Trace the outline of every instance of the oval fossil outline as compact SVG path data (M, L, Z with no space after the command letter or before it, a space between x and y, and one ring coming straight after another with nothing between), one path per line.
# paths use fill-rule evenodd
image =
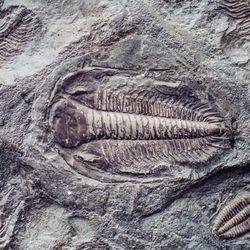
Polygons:
M122 182L127 181L151 182L152 180L157 181L163 177L161 170L162 163L171 166L187 164L192 165L200 165L206 163L218 152L228 147L230 132L219 113L208 103L203 103L192 94L181 97L180 93L176 94L176 88L163 86L163 91L159 91L158 86L143 83L137 85L129 83L132 77L136 78L133 74L114 70L90 68L86 70L82 70L68 75L64 78L59 80L52 91L47 112L47 117L57 151L70 166L79 173L88 177L107 182L112 181ZM125 83L113 84L108 81L113 77L118 77L122 76ZM118 170L117 165L130 165L130 168L122 167ZM169 129L162 132L162 126L167 124ZM133 99L136 93L140 93L138 100ZM157 103L150 108L152 102ZM115 118L116 122L112 121L111 117ZM147 99L151 95L151 102ZM143 97L147 100L142 103ZM158 98L153 97L157 93ZM189 97L189 101L183 100ZM175 119L177 115L181 119Z

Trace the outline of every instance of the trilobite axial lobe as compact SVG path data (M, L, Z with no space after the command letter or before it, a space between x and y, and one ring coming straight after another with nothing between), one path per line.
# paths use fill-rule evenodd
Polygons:
M228 130L218 112L207 103L203 103L196 98L177 94L159 91L155 86L138 85L126 83L110 84L106 83L100 84L101 76L83 75L86 73L81 73L75 76L66 78L58 86L54 92L49 115L49 121L55 142L61 146L61 151L66 161L79 170L87 162L95 164L95 169L103 169L107 172L129 174L152 174L152 166L163 163L172 166L176 164L189 163L189 164L204 163L209 159L219 150L227 146ZM88 170L84 169L84 174L88 174Z
M243 195L238 197L237 197L221 210L214 222L213 229L214 232L219 236L223 238L233 238L241 235L249 231L250 231L250 195Z
M55 105L55 111L54 122L56 139L63 147L75 147L81 143L85 143L96 140L108 139L119 140L162 140L199 138L211 136L219 136L226 130L215 122L209 122L209 118L205 119L199 118L195 120L187 120L185 110L176 115L170 115L171 110L163 109L162 116L147 114L147 107L145 107L145 114L139 114L139 108L143 109L143 103L137 103L138 113L128 113L113 111L105 111L98 109L93 109L83 105L81 106L73 104L73 101L67 101L63 100Z

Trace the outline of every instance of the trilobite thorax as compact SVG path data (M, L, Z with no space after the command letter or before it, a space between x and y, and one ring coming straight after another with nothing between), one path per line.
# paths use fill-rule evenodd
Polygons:
M105 167L107 171L128 173L133 172L140 174L149 174L153 165L162 162L172 165L186 163L193 164L205 162L214 155L217 150L225 146L228 130L218 112L209 103L202 103L198 98L184 93L180 94L164 86L155 86L154 84L136 83L137 80L129 77L110 76L97 70L88 72L79 72L65 78L54 90L50 110L49 121L54 137L54 141L67 151L67 148L78 153L71 157L67 154L66 158L71 158L71 162L90 161L100 168Z

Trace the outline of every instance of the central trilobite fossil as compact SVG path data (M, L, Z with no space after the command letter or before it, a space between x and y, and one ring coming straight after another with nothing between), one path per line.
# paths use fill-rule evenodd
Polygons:
M227 147L229 131L219 113L208 103L203 103L196 97L187 92L178 93L169 87L154 85L150 79L143 80L132 76L122 76L108 71L104 72L97 70L82 71L71 75L59 81L52 92L48 113L49 125L53 136L53 140L57 145L60 153L67 162L81 173L88 176L94 170L94 178L102 179L103 173L112 174L143 176L158 176L162 170L155 167L161 165L172 166L184 164L197 165L207 162L219 150Z

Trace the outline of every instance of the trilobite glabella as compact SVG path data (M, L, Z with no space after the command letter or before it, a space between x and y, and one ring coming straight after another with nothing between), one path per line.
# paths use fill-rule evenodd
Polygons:
M174 88L163 85L155 85L153 80L131 76L110 70L93 69L72 74L59 81L52 92L49 109L49 124L53 137L53 141L57 144L58 150L65 160L79 172L85 175L90 175L95 178L102 179L104 174L142 177L161 175L163 170L155 166L174 166L183 164L194 165L204 164L219 150L227 146L228 138L228 130L217 110L208 103L203 103L186 88L186 91L178 91Z
M219 236L223 238L233 238L241 235L249 231L250 231L250 195L245 195L237 197L226 206L222 210L218 215L214 222L213 229L214 232Z

